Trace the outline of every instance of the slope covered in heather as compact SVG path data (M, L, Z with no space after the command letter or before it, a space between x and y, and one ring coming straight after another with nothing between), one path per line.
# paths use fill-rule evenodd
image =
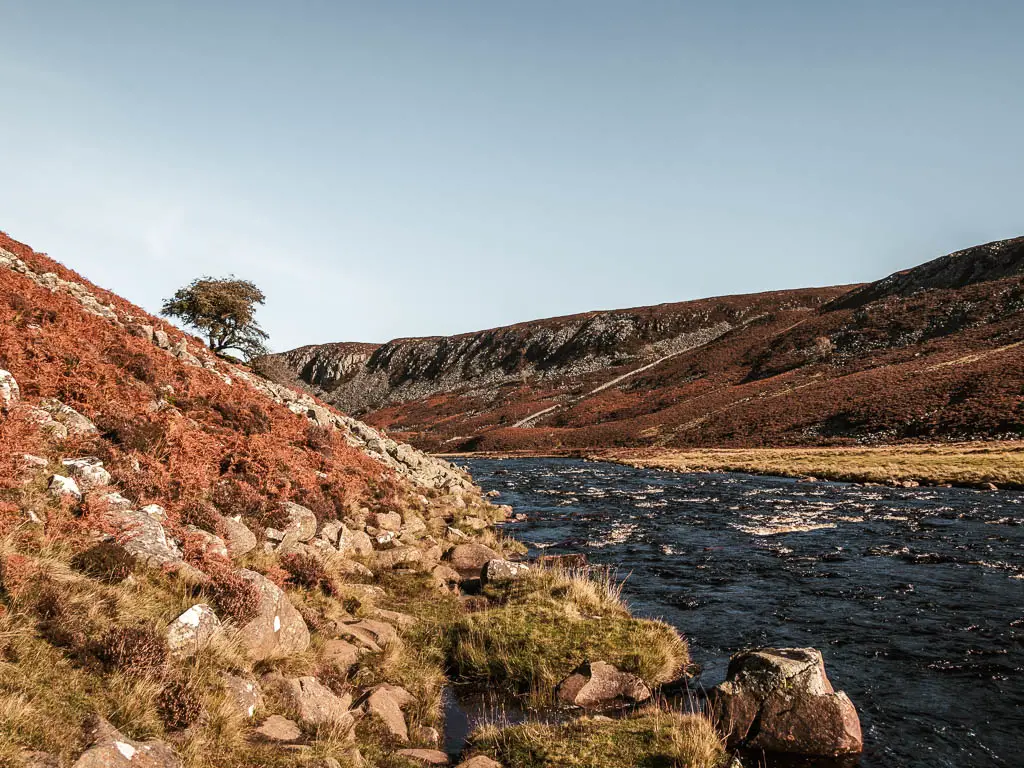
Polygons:
M278 356L293 377L376 425L384 426L420 447L436 451L590 450L617 447L761 446L1019 437L1024 429L1020 341L1024 341L1024 237L966 249L870 284L737 296L544 320L447 338L400 339L378 347L305 347Z

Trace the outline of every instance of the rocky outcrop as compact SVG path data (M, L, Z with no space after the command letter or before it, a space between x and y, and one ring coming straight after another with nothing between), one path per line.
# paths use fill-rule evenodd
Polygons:
M308 629L302 617L281 589L261 574L244 569L239 572L241 576L255 584L259 588L260 600L256 616L239 630L239 638L250 657L257 661L302 652L309 646L310 638Z
M560 701L584 708L595 708L604 707L616 702L638 702L645 701L651 697L651 691L641 678L634 674L623 672L607 662L597 661L583 664L558 685L556 695Z
M811 648L768 648L738 653L731 658L726 681L712 689L709 696L713 714L732 747L805 756L834 757L861 753L863 747L861 729L856 709L844 692L835 692L826 675L821 653Z
M281 678L263 682L264 690L274 689L289 709L295 713L301 722L313 726L331 724L343 726L352 726L353 718L348 710L351 703L351 696L339 697L312 675L295 678Z

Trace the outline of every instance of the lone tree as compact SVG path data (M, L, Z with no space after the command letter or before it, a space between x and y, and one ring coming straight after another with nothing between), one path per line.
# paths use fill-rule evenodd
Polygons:
M161 311L164 316L177 318L200 331L207 336L210 349L217 354L232 349L241 352L247 360L267 353L266 341L269 335L261 329L254 318L256 306L265 304L265 294L250 281L237 279L232 276L225 278L215 278L204 276L195 280L187 286L178 290L173 297L165 301Z

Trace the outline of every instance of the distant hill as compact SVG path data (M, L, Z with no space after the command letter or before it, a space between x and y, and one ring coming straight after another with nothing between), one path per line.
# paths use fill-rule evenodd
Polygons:
M340 344L307 346L276 356L290 375L339 407L422 448L437 451L490 450L577 450L622 446L668 447L794 445L1019 437L1024 430L1024 377L1020 344L1024 337L1024 237L962 250L866 285L817 288L716 298L547 319L449 337L399 339L382 345Z

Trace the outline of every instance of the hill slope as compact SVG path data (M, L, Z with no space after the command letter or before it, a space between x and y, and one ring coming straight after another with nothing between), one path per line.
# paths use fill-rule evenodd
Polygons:
M966 249L870 284L737 296L544 320L446 338L400 339L378 346L340 344L305 347L277 356L292 376L375 425L384 426L420 447L432 450L579 450L618 447L744 446L1019 437L1024 427L1021 362L1024 237Z

